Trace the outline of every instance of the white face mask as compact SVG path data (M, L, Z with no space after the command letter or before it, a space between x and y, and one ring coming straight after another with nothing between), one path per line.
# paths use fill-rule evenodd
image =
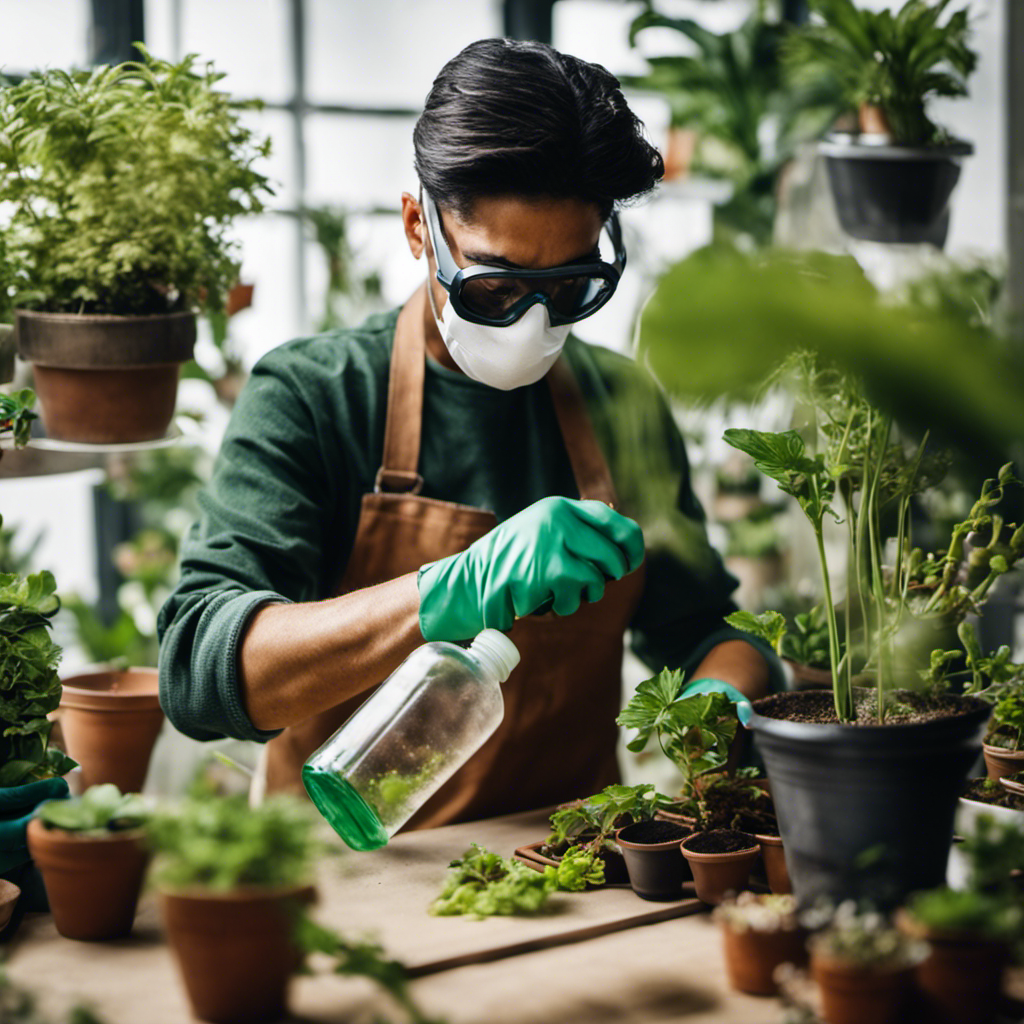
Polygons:
M432 310L445 345L456 364L470 378L497 389L510 390L534 383L546 374L560 354L572 325L551 327L546 306L540 302L534 304L515 323L502 327L486 326L466 321L454 311L450 302L446 302L440 317L438 315L429 279L427 289Z

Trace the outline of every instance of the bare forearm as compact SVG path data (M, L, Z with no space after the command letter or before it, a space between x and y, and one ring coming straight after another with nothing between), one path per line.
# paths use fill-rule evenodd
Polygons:
M766 695L769 687L769 669L766 659L750 644L741 640L728 640L713 647L700 663L692 674L692 679L713 678L730 684L753 700Z
M419 627L419 596L414 572L385 583L320 602L299 604L274 604L263 607L252 618L241 647L239 667L244 700L250 720L258 729L271 730L296 724L366 690L383 680L423 639Z

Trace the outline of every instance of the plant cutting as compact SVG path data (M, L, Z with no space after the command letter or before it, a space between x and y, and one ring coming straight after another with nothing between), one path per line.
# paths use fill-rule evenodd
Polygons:
M224 76L190 55L177 64L158 60L141 49L142 60L80 71L45 70L0 90L0 202L11 211L0 231L12 266L16 330L20 355L31 362L48 435L87 442L144 441L164 436L173 413L179 366L192 357L197 306L223 311L227 292L238 281L237 249L226 233L235 217L261 210L268 182L252 165L269 151L240 120L241 105L216 86Z
M782 963L791 963L798 966L807 963L806 939L808 934L799 921L796 900L790 895L759 895L746 891L716 907L714 918L721 925L727 974L733 987L740 991L756 995L776 995L779 988L773 976L776 968Z
M821 145L841 226L852 237L880 242L929 243L942 247L948 227L948 201L960 175L962 159L974 151L969 143L952 138L929 118L926 107L933 97L961 97L967 95L967 80L977 64L977 54L969 47L970 23L966 8L948 14L950 0L908 0L896 11L866 9L849 0L813 0L811 7L818 17L790 34L784 45L784 60L794 84L827 83L841 99L841 107L856 113L859 133L833 133Z
M607 787L601 792L559 808L551 816L551 831L545 843L523 849L535 851L534 855L546 858L555 865L571 850L578 849L595 856L604 864L604 884L624 882L628 877L621 852L614 840L615 832L633 823L652 821L659 812L671 803L671 799L659 793L652 784L630 786L615 784Z
M39 806L27 832L29 850L43 877L57 931L66 938L93 941L123 937L131 932L138 900L149 857L142 834L151 806L139 795L122 795L115 785L101 785L88 788L80 797L47 802Z
M912 977L915 966L927 955L927 945L919 940L906 936L888 923L885 917L875 912L859 913L855 904L849 900L839 906L828 928L812 937L809 942L811 972L820 989L824 1020L829 1024L901 1024L910 1019L907 1014L912 995Z
M601 886L604 882L604 866L594 852L578 847L570 848L562 857L557 866L531 867L472 844L463 856L449 863L450 871L440 894L430 905L429 912L437 916L467 915L477 919L492 916L531 915L543 910L551 893L559 891L581 892L589 886Z

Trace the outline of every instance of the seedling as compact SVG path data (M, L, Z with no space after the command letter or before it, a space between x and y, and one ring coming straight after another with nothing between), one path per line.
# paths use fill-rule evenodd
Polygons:
M62 800L47 801L38 808L37 815L47 827L89 835L101 835L140 828L145 825L152 811L152 802L137 794L123 795L115 784L103 784L90 787L80 796Z
M658 810L672 805L671 799L657 792L653 785L643 784L637 786L613 785L575 805L557 810L551 817L552 831L546 842L555 847L579 847L591 853L613 847L612 836L616 830L631 823L652 820Z
M683 776L682 800L693 807L700 828L706 818L706 801L697 780L702 776L722 769L726 762L730 745L735 736L738 723L734 707L724 694L712 693L681 697L684 675L680 670L666 670L641 683L630 701L617 718L617 725L638 730L638 735L627 745L631 751L640 752L654 734L663 752L676 766Z

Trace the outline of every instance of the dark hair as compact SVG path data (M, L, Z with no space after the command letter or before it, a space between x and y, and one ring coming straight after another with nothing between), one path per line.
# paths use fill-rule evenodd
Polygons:
M664 173L663 159L645 136L643 126L627 105L616 78L605 68L559 52L543 43L487 38L470 44L444 66L434 81L414 130L415 166L420 182L437 204L469 217L474 199L505 194L573 198L595 203L606 218L616 205L650 192Z

